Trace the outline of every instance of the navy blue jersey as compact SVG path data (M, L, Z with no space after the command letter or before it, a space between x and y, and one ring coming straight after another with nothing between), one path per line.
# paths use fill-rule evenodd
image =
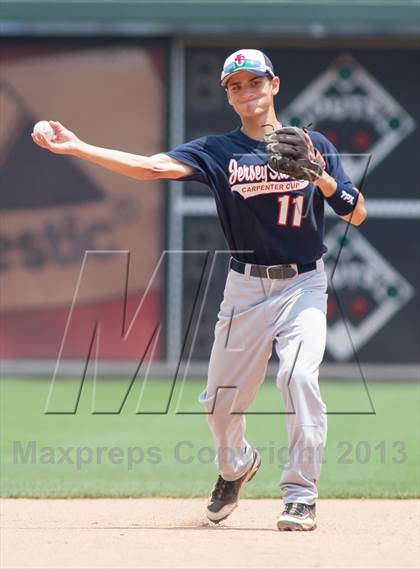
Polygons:
M226 134L205 136L179 146L166 154L193 167L195 172L181 180L196 180L209 186L215 197L217 210L224 234L233 256L242 262L270 265L286 263L310 263L320 258L327 249L323 243L324 229L324 196L316 186L307 181L294 179L270 169L264 142L251 139L238 128ZM321 133L308 131L313 143L325 158L327 171L337 182L339 189L353 188L353 184L344 171L337 150Z

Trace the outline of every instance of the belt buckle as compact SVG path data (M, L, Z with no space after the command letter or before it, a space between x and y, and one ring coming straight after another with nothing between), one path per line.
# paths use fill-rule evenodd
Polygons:
M296 276L297 272L297 267L291 264L284 264L280 265L276 265L268 266L266 270L267 277L269 280L284 279L288 279ZM281 276L272 276L270 272L271 269L279 272Z

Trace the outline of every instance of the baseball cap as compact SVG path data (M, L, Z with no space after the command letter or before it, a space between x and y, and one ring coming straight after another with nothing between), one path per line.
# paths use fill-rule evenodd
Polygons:
M229 78L234 74L241 71L246 71L258 76L267 76L274 77L275 75L273 65L269 58L262 51L251 49L244 49L236 51L225 60L221 76L221 85L225 87Z

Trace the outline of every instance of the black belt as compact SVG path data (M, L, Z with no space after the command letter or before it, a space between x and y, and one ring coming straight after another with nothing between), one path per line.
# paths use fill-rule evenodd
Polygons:
M250 276L271 279L286 279L291 278L299 274L307 272L316 269L316 262L305 264L289 264L273 265L269 266L252 264L250 270ZM232 258L231 257L230 268L239 273L245 274L247 264Z

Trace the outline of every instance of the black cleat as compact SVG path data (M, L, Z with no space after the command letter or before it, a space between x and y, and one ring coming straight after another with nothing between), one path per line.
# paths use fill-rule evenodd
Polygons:
M254 448L254 459L252 465L244 475L238 479L233 481L227 481L219 476L210 496L208 502L206 515L209 520L216 524L225 519L232 513L237 506L243 486L253 478L260 466L261 462L260 454Z
M301 503L289 503L285 505L285 509L278 519L277 522L277 528L281 531L308 531L316 529L316 518L315 520L316 510L315 505L309 505Z

